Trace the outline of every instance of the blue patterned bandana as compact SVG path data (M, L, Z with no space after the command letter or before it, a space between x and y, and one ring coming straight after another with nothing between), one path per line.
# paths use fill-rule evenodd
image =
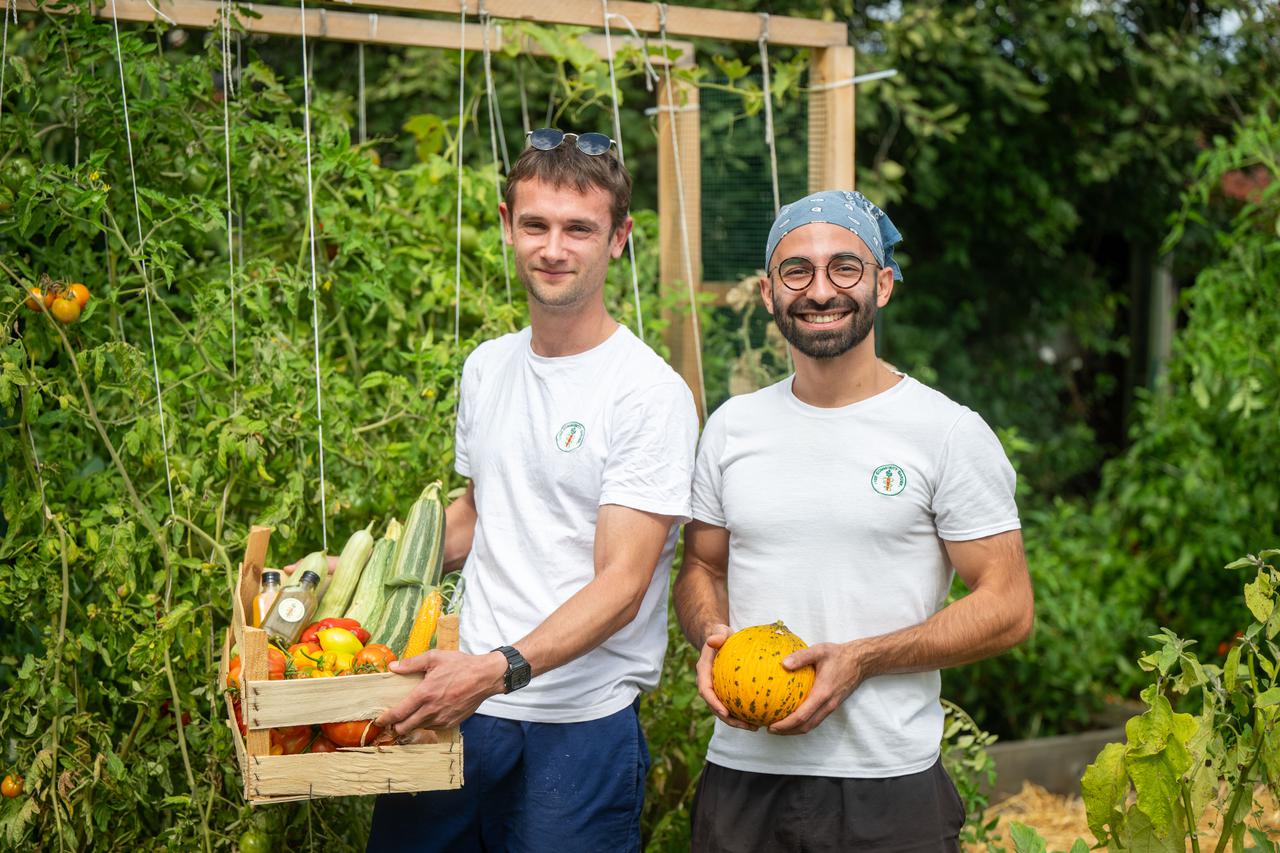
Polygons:
M785 235L802 226L814 223L829 223L845 228L860 238L871 251L879 265L892 268L895 280L902 281L901 269L893 258L894 247L903 237L883 211L859 192L829 190L812 194L792 203L782 206L769 232L766 250L766 269L768 268L777 245Z

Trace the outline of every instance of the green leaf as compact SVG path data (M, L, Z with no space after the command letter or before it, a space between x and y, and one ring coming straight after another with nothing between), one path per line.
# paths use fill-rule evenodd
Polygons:
M1240 665L1241 645L1233 645L1224 664L1223 673L1223 682L1225 689L1229 692L1234 691L1236 687Z
M1255 707L1269 707L1280 703L1280 687L1273 687L1256 696L1255 703Z
M1266 623L1272 614L1275 603L1273 598L1275 590L1269 574L1259 573L1254 582L1245 585L1244 591L1246 604L1258 623Z
M1107 837L1107 825L1115 832L1122 820L1121 808L1128 791L1128 784L1124 765L1125 745L1118 743L1108 743L1102 750L1093 763L1086 768L1081 781L1081 786L1088 825L1100 843Z
M1046 853L1047 849L1046 843L1042 836L1034 829L1015 821L1010 824L1010 829L1015 853Z

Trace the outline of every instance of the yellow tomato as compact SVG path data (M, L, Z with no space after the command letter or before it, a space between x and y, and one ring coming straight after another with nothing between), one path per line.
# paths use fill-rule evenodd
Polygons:
M317 638L323 650L327 652L332 651L347 654L353 656L363 648L363 644L352 632L344 628L328 628L318 631Z
M342 653L340 652L336 654L333 670L338 673L346 672L352 669L354 658L354 654Z

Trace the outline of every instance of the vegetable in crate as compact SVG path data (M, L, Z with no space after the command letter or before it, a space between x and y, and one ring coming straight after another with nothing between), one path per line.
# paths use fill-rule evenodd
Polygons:
M444 601L439 588L433 588L423 598L414 621L408 640L401 656L406 659L427 651L435 634L437 623L442 612Z
M442 484L438 481L427 486L413 506L406 521L386 586L389 594L377 628L372 632L374 641L396 649L404 649L424 593L439 585L443 565L444 511L441 495Z
M368 528L356 531L348 540L343 549L327 589L316 612L317 618L341 617L346 612L363 570L372 553L374 541L371 531L374 523L370 523Z
M396 549L402 533L402 526L395 518L389 522L385 535L375 545L371 556L360 578L345 616L367 626L377 626L384 604L385 594L384 585L390 574L394 561Z
M314 612L317 601L316 588L320 581L322 573L327 572L327 556L322 550L309 555L299 564L300 580L282 590L263 622L262 628L269 636L287 646L294 643Z

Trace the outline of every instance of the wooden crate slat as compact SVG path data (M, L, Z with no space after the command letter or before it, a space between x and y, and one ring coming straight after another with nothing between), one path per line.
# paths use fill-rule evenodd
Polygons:
M439 744L394 747L381 750L343 750L333 753L278 756L250 759L251 788L254 798L287 796L306 797L360 795L460 788L463 775L462 752L460 744Z
M333 678L245 682L245 723L251 729L271 728L307 724L370 719L403 700L422 680L421 675L401 675L393 673L377 673Z

